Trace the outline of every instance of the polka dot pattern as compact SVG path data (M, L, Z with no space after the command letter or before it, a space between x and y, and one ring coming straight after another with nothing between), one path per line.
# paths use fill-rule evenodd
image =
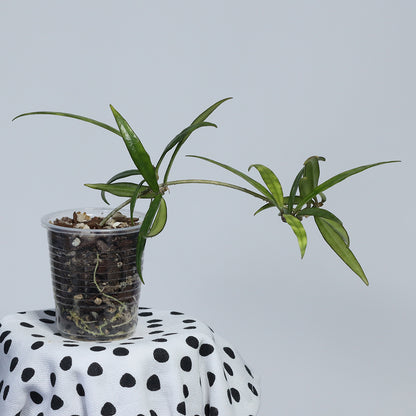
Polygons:
M181 414L182 415L186 415L186 406L185 402L180 402L177 406L177 412Z
M169 355L168 351L162 348L156 348L153 352L153 356L156 361L160 363L164 363L168 361L169 359Z
M4 352L4 354L8 354L10 348L12 343L12 340L8 340L6 341L5 341L3 350Z
M188 336L186 339L186 343L193 348L196 349L199 347L199 342L197 338L193 336Z
M84 397L85 395L85 391L82 385L83 384L78 383L76 387L76 392L77 392L79 396Z
M228 347L224 347L223 349L224 351L230 358L235 359L235 355L234 351L230 348Z
M10 331L3 331L0 336L0 343L3 343L4 339L12 332Z
M126 348L120 347L113 349L113 354L117 356L125 356L129 354L129 350Z
M5 387L3 393L3 401L6 401L9 391L10 386L8 385L6 386Z
M241 401L240 400L240 394L238 390L234 388L231 388L231 395L233 399L237 402Z
M60 368L65 371L67 371L71 368L72 364L72 360L71 356L65 356L60 362Z
M101 415L104 416L112 416L116 414L116 410L115 406L111 403L110 402L106 402L103 406L101 410Z
M53 395L51 402L51 409L53 410L57 410L61 408L64 404L63 400L58 396L57 395Z
M211 388L215 382L216 377L215 374L211 372L207 372L207 376L209 385Z
M94 362L89 365L87 372L88 375L93 377L102 375L103 373L103 369L99 363L95 362Z
M34 376L35 372L35 370L34 369L29 367L30 368L25 368L22 372L21 379L23 382L27 382Z
M19 360L18 359L17 357L14 357L11 362L10 365L10 372L13 372L17 365Z
M128 373L126 373L121 377L120 381L120 385L123 387L128 388L134 387L136 384L136 380L134 376Z
M32 401L36 404L39 404L43 402L43 398L39 393L35 391L31 391L30 393L30 397Z
M231 367L228 363L224 362L224 365L223 363L225 371L231 376L235 375L234 374L234 373Z
M186 356L181 359L180 364L181 369L186 372L190 372L192 368L192 361L190 357Z
M89 412L98 416L117 416L121 415L144 416L164 416L169 407L169 414L180 416L253 416L257 414L259 399L258 384L253 372L244 362L238 352L207 326L179 311L159 311L148 308L140 308L138 332L129 338L107 342L83 342L66 338L56 331L54 311L48 310L12 315L0 323L0 365L5 371L0 373L0 414L46 416L83 416L87 402ZM9 406L16 406L10 412Z
M90 348L90 350L96 352L105 351L106 349L106 347L102 346L94 346Z
M202 344L199 350L200 355L205 357L213 353L214 349L214 348L212 345L208 344Z
M44 344L44 342L42 341L38 341L36 342L31 345L31 349L33 350L37 350L41 348Z
M254 385L253 385L250 383L248 383L248 387L251 392L256 396L258 396L258 394L257 390Z
M154 374L150 377L149 377L146 384L149 391L155 391L160 390L161 386L160 387L160 382L159 377L155 374Z

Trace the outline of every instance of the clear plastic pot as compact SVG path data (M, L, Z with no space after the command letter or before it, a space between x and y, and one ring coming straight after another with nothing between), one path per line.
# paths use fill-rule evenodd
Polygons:
M82 229L70 228L51 224L55 219L65 217L72 218L74 212L85 212L90 216L106 217L110 209L84 208L55 212L44 216L41 221L43 226L47 229L49 246L51 270L56 309L57 327L61 334L66 337L79 340L109 340L129 337L135 330L138 318L138 306L141 284L136 265L136 246L140 225L110 229ZM143 214L135 214L136 217L143 218Z

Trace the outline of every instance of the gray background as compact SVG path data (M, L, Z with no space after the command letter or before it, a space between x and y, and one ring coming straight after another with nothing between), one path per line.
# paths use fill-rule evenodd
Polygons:
M75 112L113 123L108 104L113 104L131 123L155 160L167 142L202 110L223 97L234 96L210 117L220 128L200 130L187 144L172 173L172 178L201 177L234 181L233 177L218 168L184 157L185 153L203 154L244 170L252 163L263 163L274 169L286 190L306 157L315 154L328 157L322 168L323 179L349 168L381 160L402 159L403 163L379 167L352 178L327 193L328 207L342 219L351 236L351 246L371 280L368 288L335 256L320 238L312 221L305 223L310 241L305 257L301 262L295 237L272 210L255 217L251 216L258 204L254 198L232 191L201 186L173 187L167 197L169 220L165 233L147 244L144 270L147 282L142 295L142 304L158 308L182 310L208 323L233 344L262 378L262 416L416 415L415 315L414 242L415 119L416 63L414 51L416 6L415 1L304 1L181 0L171 1L2 1L0 6L1 78L0 110L1 158L1 252L2 282L0 314L53 306L46 239L38 218L51 211L85 205L101 205L98 193L84 188L82 183L103 181L116 172L133 167L121 141L114 135L80 122L50 117L34 117L11 122L14 115L27 111L48 110Z

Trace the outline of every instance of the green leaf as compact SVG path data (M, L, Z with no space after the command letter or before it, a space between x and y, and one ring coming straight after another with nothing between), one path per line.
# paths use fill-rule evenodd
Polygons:
M298 204L294 211L295 215L307 202L320 193L340 182L351 176L359 173L365 170L379 165L400 162L397 160L391 161L380 162L368 165L362 166L348 170L334 176L313 189L311 192L304 196Z
M107 184L102 183L90 184L85 184L88 188L104 191L120 197L131 197L137 191L138 185L134 183L128 182L117 182L119 183Z
M292 212L293 206L295 202L296 197L296 193L299 187L299 183L304 173L304 167L302 167L302 168L296 176L291 188L287 204L288 206L288 212Z
M167 220L167 207L164 198L162 198L155 218L151 228L147 235L147 238L153 237L159 234L164 228L166 224Z
M152 225L162 199L162 195L158 194L151 202L147 211L144 218L140 228L136 250L136 260L137 270L141 280L144 284L142 272L143 253L145 246L147 237Z
M261 184L250 177L244 173L233 168L229 166L213 160L205 157L193 155L187 155L187 157L191 157L201 159L209 162L219 166L227 170L244 179L254 187L268 199L270 203L275 203L273 195Z
M340 220L333 214L325 209L312 207L313 208L305 208L298 212L298 215L305 216L316 216L332 220L342 224L341 220Z
M55 115L60 116L77 119L92 124L96 125L105 129L120 136L121 136L121 134L118 130L111 126L93 119L78 115L70 113L61 112L43 111L35 111L37 112L32 112L21 114L12 119L14 120L13 121L21 117L31 115Z
M120 182L116 183L110 184L105 183L85 184L89 188L107 192L120 197L133 197L136 193L138 186L137 184L129 182ZM155 193L147 186L140 186L140 198L155 198Z
M324 222L330 227L339 235L346 245L348 248L350 244L349 234L348 236L348 234L342 223L328 219L324 218L320 219Z
M318 156L311 156L304 162L305 170L304 176L309 177L312 182L312 188L314 188L318 185L320 173L319 161L325 161L325 158Z
M290 197L289 196L285 196L283 199L285 205L288 205ZM294 199L295 204L298 201L300 201L300 196L295 196Z
M188 139L192 132L202 127L218 127L214 123L204 122L199 123L195 124L189 126L183 130L176 136L172 140L166 147L163 152L156 166L159 168L164 158L169 151L173 149L176 145L181 144L181 145ZM167 176L164 181L165 183L167 180Z
M143 279L143 270L142 272L143 264L143 256L145 247L147 240L144 238L139 236L138 239L136 247L136 263L137 271L139 275L140 279L143 284L145 283Z
M155 193L159 193L159 189L155 169L152 164L150 157L144 148L141 142L127 122L114 107L110 105L112 111L121 133L123 139L131 157L134 163L150 187Z
M314 217L317 226L320 232L324 239L333 250L345 263L355 273L361 278L363 282L367 285L369 284L364 272L361 266L354 255L340 236L328 222L329 221L319 217Z
M284 201L282 188L280 182L272 170L265 166L261 164L254 164L249 167L249 171L253 167L257 169L266 185L269 190L273 196L276 204L280 211L284 210L283 209Z
M133 225L134 221L134 211L136 204L138 198L141 191L141 189L143 189L144 180L142 180L138 185L136 189L136 190L131 197L130 204L130 214L131 222Z
M301 258L303 258L306 249L307 243L307 237L306 232L300 220L292 215L286 214L285 213L284 218L289 225L290 225L296 236L298 241L299 246L301 253Z
M275 207L275 205L271 203L266 203L266 204L259 208L254 214L255 215L256 215L261 212L269 208Z
M302 199L312 191L313 189L312 179L305 176L304 176L300 179L299 184L299 186L300 196ZM309 202L309 201L310 200L306 201Z
M127 177L141 175L141 174L140 170L136 169L132 169L130 170L126 170L118 173L111 177L107 182L108 184Z
M348 234L346 230L343 226L342 221L332 213L324 209L320 208L307 208L299 211L298 215L308 215L322 218L322 220L326 222L328 226L332 227L335 232L341 237L347 246L349 246L350 242Z
M197 124L207 119L209 115L211 115L215 110L217 108L223 103L228 100L232 99L232 97L228 97L224 99L222 99L212 105L195 118L195 120L190 124Z
M107 184L110 184L120 179L136 175L140 175L140 171L136 169L132 169L134 170L128 170L118 173L110 178L107 182ZM109 204L105 196L105 191L101 191L101 197L104 202L108 204Z
M212 105L195 118L195 119L188 128L199 125L205 121L219 105L232 98L228 97L217 102ZM193 130L188 133L184 135L181 139L177 141L175 150L174 151L169 162L164 175L164 182L168 182L168 177L172 167L174 161L180 149L191 134ZM161 162L164 156L162 153L162 157L157 164L157 168L159 168ZM167 146L169 147L172 142ZM175 139L172 140L175 141Z

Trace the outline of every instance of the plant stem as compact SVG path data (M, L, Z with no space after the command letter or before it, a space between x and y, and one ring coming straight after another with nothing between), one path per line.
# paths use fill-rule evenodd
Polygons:
M269 202L268 198L258 193L252 191L246 188L242 187L232 184L224 182L218 181L198 179L188 179L184 180L179 180L166 182L161 186L168 186L182 184L190 184L194 183L201 184L207 184L221 186L226 187L244 192L253 196L261 199L267 202Z
M168 187L172 185L191 184L207 184L212 185L221 186L233 189L243 192L265 201L270 202L268 198L260 194L243 187L236 185L224 182L211 180L195 179L186 179L184 180L179 180L171 181L161 184L159 188L162 189ZM131 198L129 198L111 211L101 222L100 225L104 225L114 214L126 206L131 202ZM138 195L138 199L148 191L144 191L144 193Z

